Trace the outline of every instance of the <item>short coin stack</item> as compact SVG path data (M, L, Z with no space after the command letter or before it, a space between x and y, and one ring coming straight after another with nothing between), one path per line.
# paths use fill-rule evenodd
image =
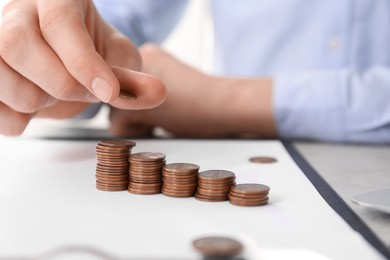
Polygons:
M114 140L103 140L97 144L96 149L96 153L98 162L96 169L96 188L103 191L121 191L126 190L129 182L128 173L129 165L128 158L132 148L136 145L135 143L130 141Z
M224 170L210 170L199 173L198 178L198 185L197 192L195 198L202 201L213 202L225 201L228 200L228 195L231 188L235 183L235 174L232 172Z
M144 195L157 194L161 193L162 183L162 169L165 164L165 154L162 153L144 152L142 153L136 153L130 156L129 159L130 166L129 169L129 180L128 191L131 193Z
M167 196L174 197L191 197L195 194L197 186L197 178L198 172L200 167L196 164L184 163L174 163L172 164L168 164L164 166L162 174L163 176L163 182L162 193Z
M264 205L268 203L268 196L270 189L268 186L260 184L240 184L232 187L229 196L230 203L235 205L242 206L259 206Z

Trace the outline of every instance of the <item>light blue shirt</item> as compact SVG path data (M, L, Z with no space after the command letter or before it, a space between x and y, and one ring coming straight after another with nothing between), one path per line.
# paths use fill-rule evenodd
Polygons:
M229 76L252 77L272 76L274 80L274 109L278 132L282 138L311 139L343 142L390 143L390 0L278 0L272 1L252 0L211 0L218 64L222 64L221 72ZM94 0L98 8L104 18L119 29L139 45L146 42L161 42L180 18L186 4L185 0Z

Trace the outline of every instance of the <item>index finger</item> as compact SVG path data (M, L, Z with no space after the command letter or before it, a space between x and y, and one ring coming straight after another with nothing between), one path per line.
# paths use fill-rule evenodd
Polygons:
M99 44L105 36L104 34L109 33L109 27L102 23L94 6L92 1L68 0L39 0L37 4L40 25L42 34L45 40L56 53L68 71L79 83L85 87L98 98L104 102L109 102L118 97L120 88L119 83L115 76L100 54L96 50L96 48L103 48Z

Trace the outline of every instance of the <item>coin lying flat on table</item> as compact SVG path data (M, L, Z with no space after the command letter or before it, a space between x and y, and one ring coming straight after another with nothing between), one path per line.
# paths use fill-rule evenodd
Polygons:
M230 203L235 205L242 206L259 206L264 205L268 203L268 196L270 189L268 186L261 184L254 184L250 183L248 184L240 184L232 186L232 187L229 193L229 199Z
M131 149L136 145L135 142L123 140L102 140L97 144L96 149L96 154L98 162L96 168L96 188L102 191L122 191L127 189L129 178L128 176L129 166L128 158L131 153Z
M212 236L210 237L205 237L197 239L193 241L193 247L205 256L208 257L217 257L222 259L222 257L231 257L238 254L242 251L243 247L241 243L236 240L226 237Z
M253 157L249 158L249 161L253 163L263 163L261 164L273 163L277 162L277 159L273 157L263 156L255 156L257 157Z

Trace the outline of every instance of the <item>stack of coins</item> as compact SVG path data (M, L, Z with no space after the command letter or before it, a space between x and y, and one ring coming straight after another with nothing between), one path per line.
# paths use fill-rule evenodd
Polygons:
M97 144L96 149L96 153L98 162L96 169L96 188L103 191L121 191L126 190L129 182L128 173L129 165L128 158L132 148L136 145L135 143L130 141L116 140L103 140Z
M198 185L197 192L195 198L202 201L213 202L225 201L228 200L228 195L231 188L235 183L235 174L232 172L224 170L210 170L199 173L198 178Z
M235 205L242 206L259 206L264 205L268 203L268 196L270 189L268 186L260 184L240 184L232 187L229 196L230 203Z
M164 166L162 174L163 174L163 182L162 193L167 196L174 197L191 197L195 194L197 186L197 177L200 166L188 163L174 163L172 164L168 164Z
M135 194L148 195L161 193L162 183L162 169L165 164L165 154L161 153L144 152L142 153L136 153L130 156L129 159L130 166L129 169L129 179L128 192Z

